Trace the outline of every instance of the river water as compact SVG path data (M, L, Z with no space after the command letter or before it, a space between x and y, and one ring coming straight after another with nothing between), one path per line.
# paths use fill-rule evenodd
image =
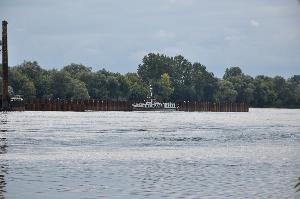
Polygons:
M300 198L299 193L295 193L294 187L300 174L300 110L276 109L250 109L250 113L233 113L137 112L22 112L0 113L0 198L107 198L290 198Z

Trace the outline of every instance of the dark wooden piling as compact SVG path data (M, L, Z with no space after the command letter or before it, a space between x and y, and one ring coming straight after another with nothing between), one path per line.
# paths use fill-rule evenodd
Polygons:
M18 110L39 111L76 111L78 112L87 110L98 111L132 111L132 102L128 101L112 101L106 100L102 101L96 100L54 100L30 99L24 101L23 107L19 107ZM195 101L191 102L187 101L177 102L176 105L178 111L191 112L248 112L249 108L248 104L244 103L210 102L201 102Z
M7 21L2 21L2 100L2 110L9 110L9 101L8 84L8 50L7 31Z

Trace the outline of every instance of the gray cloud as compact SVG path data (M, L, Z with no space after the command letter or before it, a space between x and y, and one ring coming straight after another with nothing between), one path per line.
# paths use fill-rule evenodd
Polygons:
M182 54L192 61L198 61L207 66L209 70L221 77L226 67L238 65L247 73L254 75L259 74L274 75L278 74L286 76L293 74L300 74L300 26L300 16L299 9L294 5L298 3L293 0L282 1L278 0L270 1L266 0L242 1L229 0L225 1L217 0L213 1L195 0L130 0L126 1L108 0L81 0L77 1L67 0L42 0L0 0L0 17L9 19L9 61L12 66L25 60L37 60L43 67L59 67L74 62L86 64L96 69L104 67L110 70L122 72L135 71L143 56L149 52L159 52L171 55Z

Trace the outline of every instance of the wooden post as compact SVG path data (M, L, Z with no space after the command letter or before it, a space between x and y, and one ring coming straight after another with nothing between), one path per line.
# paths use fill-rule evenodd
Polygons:
M52 107L51 100L48 99L46 103L47 103L47 111L52 111Z
M109 100L106 100L105 102L106 104L105 111L109 111L110 107L110 105Z
M201 102L199 101L197 101L197 112L200 112L201 110Z
M61 111L67 111L67 100L62 100L61 103Z
M56 104L54 99L52 100L51 101L51 111L56 111Z
M99 111L99 107L100 109L99 104L99 100L95 100L97 101L94 101L95 111Z
M182 111L182 102L178 102L177 107L178 105L178 111Z
M38 99L34 99L35 101L35 111L40 111L40 100Z
M127 101L124 101L123 104L123 111L129 111L129 107L127 105Z
M100 111L104 111L104 102L105 101L101 100L100 105Z
M106 100L104 101L103 102L103 111L107 111L108 109L108 101Z
M116 101L112 101L112 111L115 111L116 107Z
M99 111L103 111L103 101L101 100L102 101L98 101L99 105Z
M32 99L33 103L32 102L33 106L33 111L36 111L36 100Z
M46 108L45 99L40 99L41 103L41 111L46 111Z
M74 111L75 112L77 108L77 101L76 100L72 100L71 103L71 111Z
M111 100L107 101L107 111L111 111L111 101L109 101Z
M65 100L64 103L64 111L70 111L70 106L69 108L70 102L70 100Z
M7 32L7 21L2 21L2 82L2 110L8 110L9 108L9 102L8 85L8 51Z

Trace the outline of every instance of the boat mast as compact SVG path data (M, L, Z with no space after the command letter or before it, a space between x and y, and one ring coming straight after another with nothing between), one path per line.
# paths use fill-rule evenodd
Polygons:
M150 96L151 104L153 102L153 98L152 87L150 83Z

